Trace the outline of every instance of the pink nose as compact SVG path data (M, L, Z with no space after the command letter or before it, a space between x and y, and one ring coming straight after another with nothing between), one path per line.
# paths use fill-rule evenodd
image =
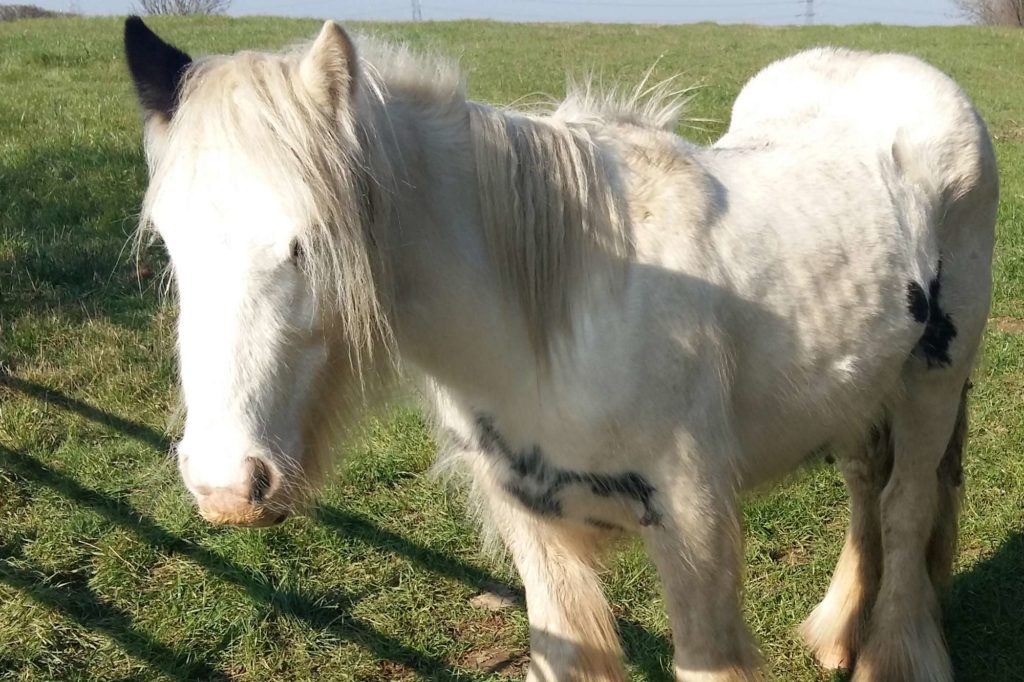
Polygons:
M196 485L193 489L199 512L209 522L216 525L231 525L251 527L263 527L278 524L286 518L286 502L281 499L280 475L274 466L262 458L249 457L243 462L247 470L241 481L233 485L216 487Z

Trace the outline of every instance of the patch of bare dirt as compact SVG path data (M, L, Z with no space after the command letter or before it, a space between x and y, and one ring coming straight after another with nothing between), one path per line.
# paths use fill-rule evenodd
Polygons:
M789 566L794 566L806 563L808 559L808 552L804 547L796 546L797 547L780 548L776 548L769 551L769 556L772 561L776 563L783 563Z
M1013 317L994 317L989 320L990 325L1002 332L1012 334L1024 334L1024 319Z
M518 597L516 593L507 586L499 584L491 584L474 597L470 599L470 604L474 607L491 611L498 611L510 609L516 605L518 601Z
M388 682L412 682L410 681L421 679L412 669L398 662L389 660L383 660L378 662L376 672L373 681Z
M529 661L528 652L520 650L511 650L500 647L487 647L481 649L473 650L466 654L460 662L460 667L490 674L496 674L506 677L521 677L525 674Z

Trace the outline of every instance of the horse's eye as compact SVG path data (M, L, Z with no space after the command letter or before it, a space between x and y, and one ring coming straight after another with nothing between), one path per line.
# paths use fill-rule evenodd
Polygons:
M304 251L298 239L294 239L291 243L290 250L290 257L294 265L295 264L299 264L304 255Z

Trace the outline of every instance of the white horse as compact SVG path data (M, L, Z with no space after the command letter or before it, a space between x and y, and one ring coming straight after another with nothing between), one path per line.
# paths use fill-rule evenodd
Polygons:
M825 446L835 453L852 497L852 524L828 594L803 625L803 634L824 666L854 667L854 681L943 681L953 677L942 635L937 590L950 570L955 542L968 381L988 312L998 172L985 126L961 90L945 75L914 58L819 48L771 65L740 93L729 132L711 148L696 147L673 135L678 106L575 91L550 115L524 114L467 101L460 73L450 62L367 40L355 43L331 21L310 45L280 54L246 53L192 60L131 17L125 27L126 55L142 105L151 178L143 214L169 249L180 304L179 355L187 419L177 455L183 480L210 522L257 526L279 522L319 479L336 437L401 374L422 380L449 458L468 466L491 528L503 537L526 587L531 637L529 680L623 680L617 631L595 569L598 547L620 533L639 533L660 574L672 620L677 680L760 680L758 656L741 616L741 537L737 494L794 469Z

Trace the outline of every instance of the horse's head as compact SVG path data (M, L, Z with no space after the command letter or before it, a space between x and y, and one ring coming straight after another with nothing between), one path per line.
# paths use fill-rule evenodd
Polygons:
M284 54L244 53L195 61L156 36L136 17L125 24L125 54L143 110L150 179L143 210L143 226L152 225L169 251L179 305L178 347L186 423L177 454L181 475L204 517L214 523L262 526L282 520L308 489L327 443L330 414L353 384L358 392L360 359L370 357L383 331L367 237L368 203L357 125L356 57L348 36L331 21L308 48Z

